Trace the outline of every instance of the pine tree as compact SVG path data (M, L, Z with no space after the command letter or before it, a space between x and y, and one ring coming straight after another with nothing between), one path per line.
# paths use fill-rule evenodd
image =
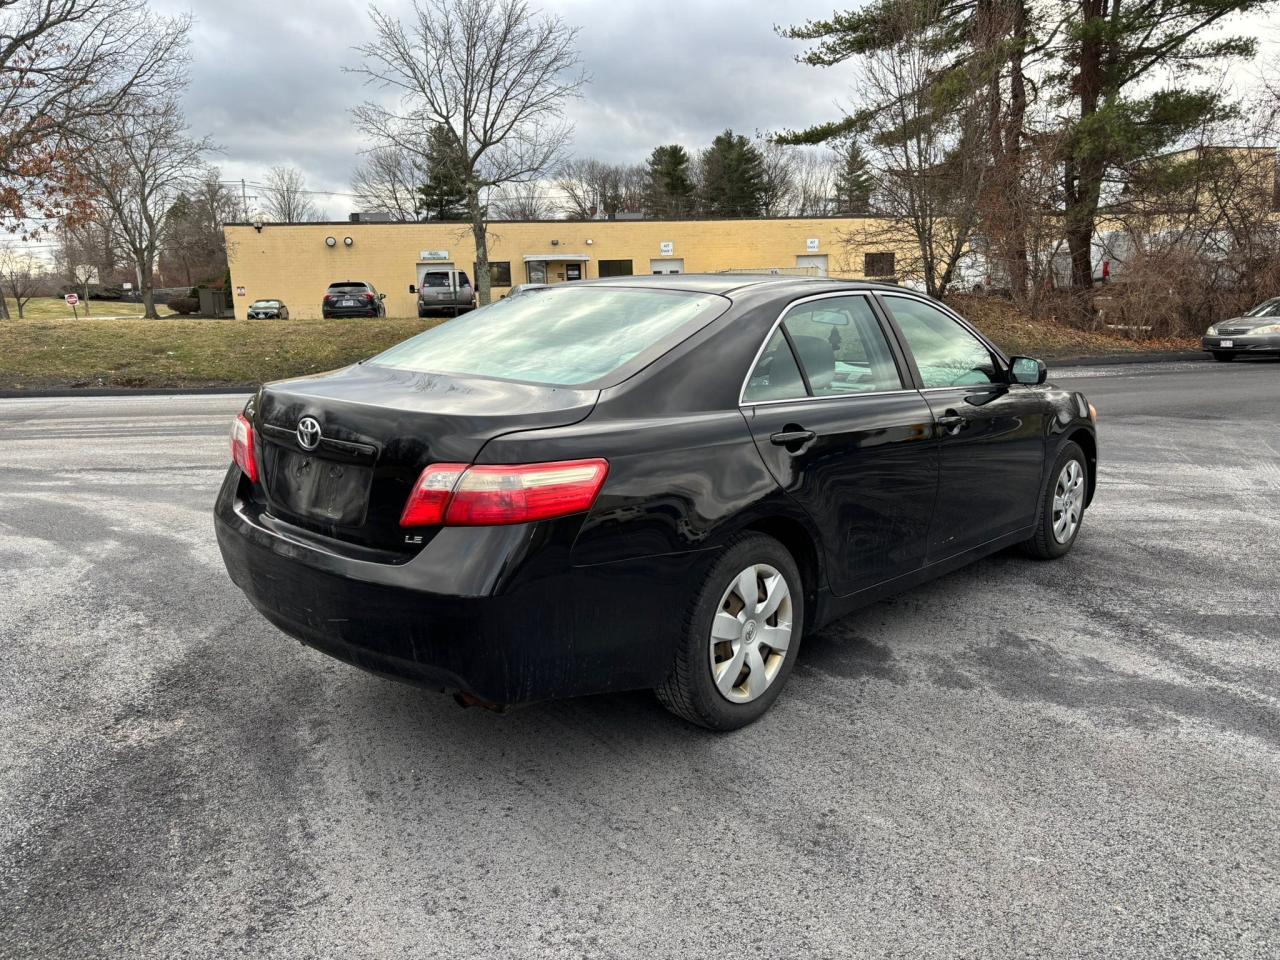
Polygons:
M841 215L858 216L870 213L873 182L868 162L856 138L850 138L839 148L835 182L835 212Z
M703 154L701 160L701 191L704 211L711 216L742 217L760 216L766 185L764 158L758 149L743 135L735 135L731 129L726 129Z
M646 200L649 214L656 217L681 217L693 213L695 189L690 168L690 158L685 148L677 144L656 146L647 162Z
M462 221L468 219L466 200L466 165L459 156L446 129L442 126L434 126L428 136L427 154L428 158L424 171L424 183L417 188L417 214L422 220Z

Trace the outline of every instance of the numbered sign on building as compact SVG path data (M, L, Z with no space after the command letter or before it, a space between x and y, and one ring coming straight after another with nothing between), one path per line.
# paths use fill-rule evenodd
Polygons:
M806 248L808 252L817 252L819 249L819 238L809 238L806 242Z
M671 241L666 241L660 243L660 255L665 257L674 255L674 243Z

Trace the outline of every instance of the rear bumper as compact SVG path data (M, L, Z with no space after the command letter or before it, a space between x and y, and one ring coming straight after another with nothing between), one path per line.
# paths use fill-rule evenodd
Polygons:
M1273 355L1280 355L1280 336L1272 335L1262 335L1258 336L1243 335L1230 337L1216 336L1202 336L1202 350L1215 353ZM1222 346L1224 340L1229 342L1232 346Z
M340 308L336 309L322 308L322 315L324 319L337 318L373 318L379 316L379 311L377 307L362 307L360 308Z
M229 575L261 613L282 631L325 653L372 672L441 690L466 692L491 703L505 705L594 693L654 687L663 680L679 637L692 579L712 555L705 552L582 567L571 566L567 553L537 527L447 528L406 564L387 564L351 559L278 534L254 522L236 499L239 471L231 469L214 508L217 538Z

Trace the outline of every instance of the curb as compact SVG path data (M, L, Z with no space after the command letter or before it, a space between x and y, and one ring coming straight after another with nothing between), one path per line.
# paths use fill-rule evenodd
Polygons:
M1147 363L1201 361L1210 362L1208 354L1198 351L1167 351L1160 352L1055 358L1046 358L1045 363L1051 367L1078 367L1123 365Z

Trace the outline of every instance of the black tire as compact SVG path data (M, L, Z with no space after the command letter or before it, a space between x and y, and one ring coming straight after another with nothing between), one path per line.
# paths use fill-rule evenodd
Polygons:
M659 700L672 712L693 724L717 731L733 730L754 722L767 711L779 695L795 662L804 626L804 585L795 561L783 545L771 537L755 532L735 537L700 582L683 619L683 633L668 676L656 691ZM710 643L712 624L722 598L739 573L754 564L767 564L782 575L788 589L791 609L791 632L789 645L776 672L763 693L745 703L733 703L717 690L712 672Z
M1213 360L1220 362L1227 362L1232 361L1236 358L1236 354L1222 351L1212 351Z
M1054 524L1055 520L1053 503L1059 478L1070 461L1076 461L1082 473L1083 490L1087 491L1089 482L1088 462L1080 446L1074 442L1069 442L1064 445L1047 476L1045 486L1040 499L1034 535L1022 544L1023 550L1033 558L1047 560L1060 558L1070 551L1082 528L1085 509L1082 502L1080 509L1080 519L1075 529L1065 542L1060 542L1054 534Z

